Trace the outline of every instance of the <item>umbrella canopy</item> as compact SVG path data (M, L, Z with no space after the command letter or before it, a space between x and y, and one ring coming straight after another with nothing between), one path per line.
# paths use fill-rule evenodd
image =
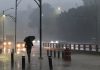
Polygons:
M35 36L27 36L26 38L25 36L24 42L31 41L32 42L35 38Z

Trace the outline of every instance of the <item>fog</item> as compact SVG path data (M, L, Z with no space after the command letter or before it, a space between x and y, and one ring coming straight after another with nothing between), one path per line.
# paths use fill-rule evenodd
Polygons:
M64 0L62 1L62 0L60 0L58 1L58 0L42 0L43 3L48 3L51 4L53 7L57 7L60 6L63 7L65 9L66 8L76 7L76 6L79 6L83 4L82 0ZM32 8L36 8L37 6L36 3L34 2L34 0L18 0L18 2L20 2L19 6L18 7L19 10L26 10L28 8L28 6L31 6ZM4 10L4 9L11 8L11 7L15 7L15 0L0 0L0 10ZM21 2L20 1L21 1Z
M43 4L42 5L43 9L42 19L42 40L45 41L57 40L61 41L76 42L89 42L96 43L98 41L99 43L99 21L100 23L99 18L100 15L99 10L99 0L98 2L94 0L62 0L64 1L60 0L43 0ZM17 31L16 38L17 36L17 41L23 41L24 38L29 35L33 35L36 36L37 41L39 38L39 9L34 0L26 1L28 0L22 0L19 5L18 8L18 12L17 27ZM5 20L5 35L10 35L14 36L14 22L8 16ZM8 8L14 7L15 5L13 0L10 1L0 0L0 9L2 14L2 10L4 10ZM6 12L6 14L10 14L9 13L14 16L14 10L10 10L9 12ZM1 38L2 36L2 23L1 25Z

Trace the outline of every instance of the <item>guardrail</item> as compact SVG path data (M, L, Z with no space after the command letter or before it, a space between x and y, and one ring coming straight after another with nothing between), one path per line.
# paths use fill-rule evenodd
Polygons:
M96 54L100 54L100 47L98 45L94 44L71 44L57 43L43 43L43 47L49 50L53 50L56 51L54 50L59 51L57 50L61 51L65 49L66 47L71 49L72 53L76 53L75 52L79 53L83 53Z

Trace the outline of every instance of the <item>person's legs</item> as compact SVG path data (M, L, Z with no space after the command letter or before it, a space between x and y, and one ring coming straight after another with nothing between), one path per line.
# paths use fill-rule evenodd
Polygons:
M28 61L30 64L30 52L28 55Z
M31 53L31 49L27 49L27 50L28 62L30 63L31 58L30 57Z

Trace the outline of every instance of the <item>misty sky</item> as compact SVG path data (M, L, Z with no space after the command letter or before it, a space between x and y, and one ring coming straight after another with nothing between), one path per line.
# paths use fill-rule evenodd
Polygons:
M83 1L81 0L42 0L44 4L45 3L48 3L55 8L61 7L62 10L67 10L68 12L68 9L73 8L79 7L79 6L83 5ZM37 7L36 2L35 4L34 0L22 0L19 6L18 5L18 10L27 10L28 13L28 8L29 10L30 12L30 9L29 8L33 8L32 9ZM0 14L1 14L3 10L11 8L14 8L15 6L15 0L0 0ZM29 21L25 21L22 21L18 19L19 23L17 27L18 27L18 29L24 30L24 27L26 31L25 34L25 35L26 35L30 34L28 35L32 34L33 36L33 29L29 30L29 28L27 24L28 23L30 22L27 22L30 21L28 19L28 17L25 19L27 19ZM10 26L11 23L9 23L9 25L6 21L7 24L5 24L5 29L6 27L5 32L6 33L12 33L10 32L9 31L9 30L13 30L14 28L11 29ZM24 32L23 34L22 31L17 30L19 33L17 35L19 39L25 36L23 36ZM10 11L12 12L15 10L10 10L9 13L8 11L4 13L8 13L6 14L10 13ZM25 23L23 25L23 29L21 23ZM17 16L20 17L22 17L22 15ZM11 19L10 21L12 22L13 25L13 23ZM21 34L23 35L21 37L20 33ZM22 12L18 12L19 14ZM24 18L22 18L24 19L26 18Z
M83 4L82 0L42 0L44 4L45 1L45 3L49 3L56 8L57 7L61 7L64 11L65 9L68 10L69 8L76 7L82 5L83 5ZM24 10L28 8L29 7L33 7L31 8L36 7L37 7L36 2L35 4L34 0L22 0L22 1L19 6L18 9L20 10ZM0 0L0 10L4 10L15 6L15 0ZM19 0L19 1L20 1L21 0Z

